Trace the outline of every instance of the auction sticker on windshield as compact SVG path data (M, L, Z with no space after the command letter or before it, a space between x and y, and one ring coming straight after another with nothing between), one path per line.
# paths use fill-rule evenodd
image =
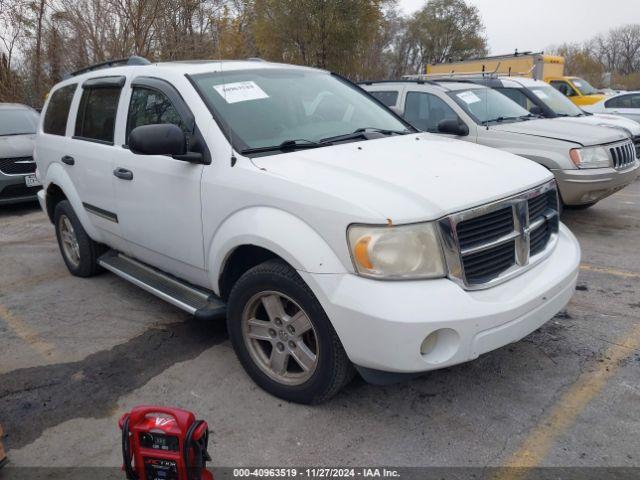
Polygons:
M545 99L549 97L548 96L544 91L540 90L532 89L533 93L539 98L541 99Z
M459 98L468 104L471 104L476 103L481 101L481 100L474 92L470 91L468 91L457 94L458 98Z
M225 100L228 104L246 101L268 98L270 97L253 81L245 81L239 82L214 86L214 88Z

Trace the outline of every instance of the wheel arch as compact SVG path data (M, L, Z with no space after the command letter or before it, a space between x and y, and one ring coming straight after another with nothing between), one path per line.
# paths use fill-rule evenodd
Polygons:
M82 225L85 230L92 239L99 241L100 237L83 206L81 199L67 172L63 169L61 165L55 163L50 165L46 174L45 195L47 213L52 221L55 210L55 205L62 200L68 200ZM53 203L50 206L50 199ZM48 196L51 191L51 197Z
M280 258L296 270L317 273L343 273L347 270L329 245L313 228L301 219L287 212L269 207L255 207L239 211L226 219L218 229L209 244L207 264L209 268L211 285L213 290L224 297L242 273L257 264L271 258Z

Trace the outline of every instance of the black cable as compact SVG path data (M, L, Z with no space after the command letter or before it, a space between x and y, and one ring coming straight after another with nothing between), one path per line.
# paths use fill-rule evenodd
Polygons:
M204 424L204 420L196 420L189 428L186 435L183 447L183 455L185 463L187 476L186 480L194 480L192 475L191 466L189 460L190 449L192 444L193 444L195 451L194 463L198 462L195 467L199 470L203 469L206 465L206 461L211 459L207 451L208 441L208 430L205 431L202 438L198 442L193 442L193 434L197 428Z
M125 470L125 474L128 480L138 480L137 476L131 465L131 454L129 434L129 416L127 416L123 422L122 433L122 447L123 465Z

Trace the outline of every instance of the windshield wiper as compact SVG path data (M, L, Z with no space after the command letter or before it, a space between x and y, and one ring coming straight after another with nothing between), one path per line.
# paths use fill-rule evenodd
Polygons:
M27 135L33 135L36 133L34 132L18 132L16 133L10 133L0 134L0 136L10 136Z
M295 139L293 140L286 140L278 145L260 147L248 148L239 152L242 154L260 153L276 151L284 151L324 147L332 144L324 141L322 143L304 139Z
M482 125L484 125L495 122L497 123L501 123L506 120L515 120L520 119L524 116L514 117L505 117L502 116L482 122Z
M403 135L413 133L409 130L399 130L385 129L374 127L363 127L357 129L350 133L346 134L329 137L321 139L320 142L323 143L327 142L344 141L359 138L365 138L365 133L369 131L379 133L390 136L391 135Z

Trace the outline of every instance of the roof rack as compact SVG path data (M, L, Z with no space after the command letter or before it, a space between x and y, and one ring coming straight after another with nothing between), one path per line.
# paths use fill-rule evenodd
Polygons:
M535 65L525 72L512 72L511 67L510 66L508 72L499 72L499 70L501 63L499 62L493 71L487 71L485 70L473 72L455 72L455 70L445 73L432 73L428 74L406 75L401 78L414 79L419 78L435 80L435 81L449 79L457 79L478 77L487 78L493 78L517 76L526 76L532 73L535 68Z
M152 62L143 57L137 56L130 56L130 57L122 59L111 60L99 63L80 69L68 74L69 77L75 76L92 71L115 66L122 66L129 65L127 66L140 65L148 65Z
M395 80L391 79L387 80L367 80L355 82L359 85L367 85L387 83L395 83L410 82L414 82L420 84L428 83L429 84L435 84L435 82L431 80L427 79L417 78L404 78L407 77L411 77L410 75L406 75L400 78L402 79Z

